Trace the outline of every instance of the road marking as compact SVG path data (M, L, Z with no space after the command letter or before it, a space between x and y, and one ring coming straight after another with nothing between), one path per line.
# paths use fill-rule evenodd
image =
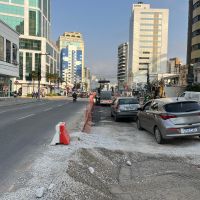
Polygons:
M43 109L44 113L46 111L52 110L52 107L44 110Z
M35 115L36 114L31 114L26 116L18 118L16 119L19 120L27 118Z
M9 110L4 110L6 111L1 111L0 114L7 112Z

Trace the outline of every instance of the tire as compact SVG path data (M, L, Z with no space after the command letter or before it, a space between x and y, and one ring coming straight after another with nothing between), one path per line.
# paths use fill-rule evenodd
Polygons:
M143 128L141 126L140 121L137 117L136 121L138 130L143 130Z
M155 127L154 133L155 139L158 144L163 144L164 142L164 140L159 129L157 128L159 127Z
M111 115L109 116L113 117L112 111L111 110Z
M118 122L118 118L117 115L114 115L114 118L115 122Z

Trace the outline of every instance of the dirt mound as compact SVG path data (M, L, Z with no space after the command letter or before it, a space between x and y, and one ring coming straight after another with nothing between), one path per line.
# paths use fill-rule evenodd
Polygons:
M186 162L183 158L177 157L169 157L161 155L157 155L138 153L131 153L120 151L113 151L102 148L88 149L83 148L76 151L69 162L67 168L64 174L55 185L60 189L56 191L56 189L47 195L47 199L78 200L120 200L165 199L197 199L200 194L200 180L199 167ZM89 172L89 167L94 168L94 173ZM127 165L128 159L131 163L131 166ZM188 198L188 194L190 194L190 198Z

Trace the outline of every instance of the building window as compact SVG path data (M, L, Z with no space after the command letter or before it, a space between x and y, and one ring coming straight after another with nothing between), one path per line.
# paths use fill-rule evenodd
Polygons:
M29 6L31 7L35 7L41 9L41 0L29 0Z
M18 49L16 44L13 43L12 48L13 59L12 62L15 66L16 65L18 64L17 57L17 53Z
M20 34L24 34L24 19L20 17L9 16L1 15L0 13L0 19L10 26L12 28L18 32Z
M32 79L31 75L32 71L32 53L26 53L26 80L31 81Z
M199 21L200 21L200 15L197 15L197 16L193 18L193 24Z
M196 37L196 36L200 35L200 29L195 30L197 31L192 32L192 37Z
M192 51L199 50L200 48L200 43L196 44L192 46Z
M29 34L33 36L41 36L41 13L39 11L31 10L29 12Z
M0 60L4 61L4 39L0 34Z
M35 50L41 51L41 42L42 41L38 40L22 39L24 38L20 39L20 49L24 49Z
M193 5L193 9L195 9L199 7L200 5L200 1L198 1Z
M0 12L2 13L19 15L24 16L24 8L23 7L15 6L11 5L1 4L0 8Z
M11 2L16 4L23 5L24 5L24 0L11 0ZM7 2L8 2L8 1L7 0Z
M149 57L139 57L139 59L149 59Z
M21 51L19 54L19 76L18 80L23 80L23 54Z
M11 63L11 42L8 40L6 40L6 62Z

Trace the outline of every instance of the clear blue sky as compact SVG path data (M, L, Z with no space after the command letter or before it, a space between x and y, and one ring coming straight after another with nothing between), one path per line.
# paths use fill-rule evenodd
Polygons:
M105 75L105 77L112 77L116 76L117 70L117 48L119 44L128 41L129 35L129 21L131 12L132 4L139 2L134 0L60 0L52 0L52 38L55 42L59 36L65 32L75 31L83 33L85 44L85 66L90 68L93 74L98 74ZM186 56L187 34L188 4L188 0L145 0L142 2L151 4L151 8L168 8L170 12L169 23L169 34L168 57L180 57L185 63Z

